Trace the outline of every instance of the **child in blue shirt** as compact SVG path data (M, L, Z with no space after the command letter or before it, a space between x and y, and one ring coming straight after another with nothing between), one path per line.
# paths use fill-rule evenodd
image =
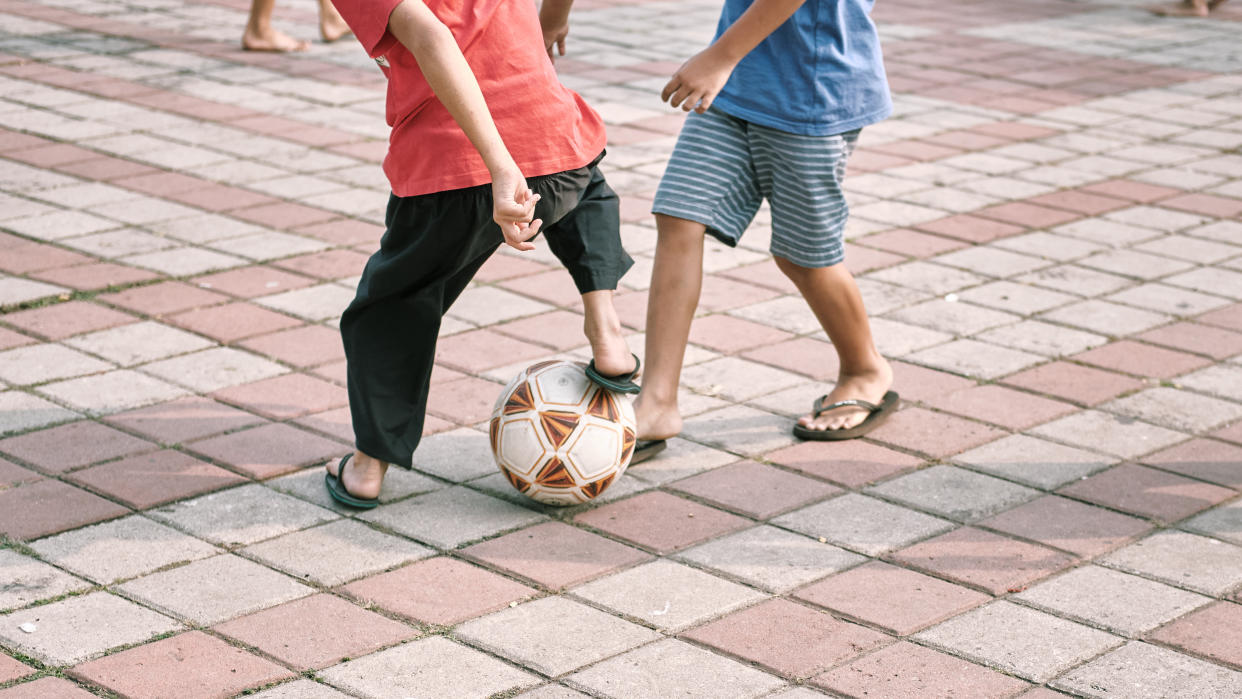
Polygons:
M663 90L661 98L689 113L653 203L659 233L647 315L646 374L636 408L640 440L633 461L651 458L682 428L676 396L684 353L701 286L704 233L734 247L765 198L772 211L772 252L779 268L792 280L830 337L841 362L837 382L793 428L803 439L836 440L861 436L881 423L897 406L890 367L875 347L859 289L843 263L843 231L848 211L841 187L846 163L861 128L886 118L892 110L876 29L869 16L874 0L726 0L714 42L680 67Z

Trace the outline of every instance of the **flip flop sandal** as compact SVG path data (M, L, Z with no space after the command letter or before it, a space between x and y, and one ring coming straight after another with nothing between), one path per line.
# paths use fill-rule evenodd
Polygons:
M349 493L340 477L347 461L351 458L353 454L348 454L340 460L336 477L329 473L325 473L325 484L332 499L347 506L362 509L372 509L379 505L379 498L359 498Z
M667 448L667 440L661 439L659 440L641 440L636 443L631 459L630 466L650 459Z
M589 363L584 371L591 381L612 391L629 394L638 394L642 388L632 380L639 374L641 363L637 355L632 354L635 360L635 367L631 372L609 376L603 375L597 371L593 358Z
M851 399L825 404L826 394L815 401L812 412L813 418L818 418L823 414L834 409L847 406L858 406L870 412L860 424L844 429L811 429L796 423L793 428L794 434L802 439L816 441L835 441L851 439L863 436L883 423L895 410L899 401L898 393L889 390L884 395L879 405L857 399Z

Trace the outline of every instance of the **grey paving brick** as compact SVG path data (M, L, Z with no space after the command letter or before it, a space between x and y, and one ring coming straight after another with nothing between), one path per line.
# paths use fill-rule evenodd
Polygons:
M935 465L867 489L867 493L898 501L951 519L968 522L1009 508L1038 496L1039 491L948 465Z
M39 397L24 392L14 391L0 391L0 436L24 431L68 421L80 417L79 413L67 409Z
M1153 425L1095 410L1088 410L1064 417L1029 430L1033 435L1103 452L1126 458L1133 458L1171 445L1186 439L1187 435Z
M702 567L709 568L770 592L780 594L828 575L865 562L866 558L826 543L763 524L692 548L675 555L680 559Z
M1032 353L970 339L961 339L913 353L904 358L908 361L967 376L984 379L994 379L1046 361L1045 357Z
M1114 570L1097 566L1086 566L1034 586L1014 597L1054 614L1068 617L1131 638L1137 637L1171 620L1211 602L1210 598Z
M191 333L151 321L144 321L73 337L63 341L66 345L100 356L121 366L129 366L211 347L211 342Z
M1006 601L1000 600L952 619L915 635L915 640L1038 683L1042 683L1082 662L1122 643L1122 638Z
M421 441L413 457L413 465L416 469L453 482L462 482L498 472L489 444L487 434L470 428L460 428L428 436Z
M177 621L106 592L98 591L86 595L72 597L45 605L0 616L0 639L6 646L49 665L58 666L70 665L101 655L109 649L145 641L157 635L183 628ZM32 623L34 631L28 633L18 627Z
M1200 395L1189 391L1159 386L1103 404L1099 408L1169 428L1187 432L1202 433L1242 418L1242 405Z
M737 456L683 439L675 438L668 440L667 449L656 458L628 467L625 474L648 484L662 485L737 461Z
M718 396L733 401L741 401L777 391L805 382L805 377L758 363L734 357L724 357L688 367L682 371L681 382L694 391Z
M1020 321L1020 316L967 303L953 302L941 298L922 303L886 314L886 317L903 322L928 328L953 335L967 336L992 328Z
M299 679L250 695L257 699L345 699L349 696L332 688L309 679Z
M524 526L542 520L543 516L532 510L459 486L455 486L383 506L362 514L361 518L415 539L442 548L455 548L470 542Z
M1107 344L1108 337L1101 335L1034 320L1027 321L992 329L978 334L974 338L981 341L1040 355L1045 357L1056 358L1076 354L1082 351Z
M221 552L217 547L140 516L133 515L119 519L71 531L33 542L29 545L43 558L98 583L105 584L145 574L172 564L204 558Z
M1137 333L1173 321L1172 316L1100 300L1088 300L1051 310L1041 314L1040 318L1092 332L1115 336L1122 336Z
M786 418L745 406L736 405L706 412L685 421L682 437L726 451L753 457L796 443L797 439L792 434L792 423Z
M440 636L431 636L330 667L317 674L328 683L357 696L373 699L386 699L396 696L424 699L436 699L440 697L485 698L538 684L539 678L483 653Z
M435 555L434 550L401 538L380 532L359 522L351 520L339 520L327 524L295 532L245 548L242 553L283 571L297 578L332 587L415 560Z
M1156 579L1174 585L1210 595L1220 595L1242 583L1242 548L1222 541L1184 532L1162 531L1112 553L1099 561L1104 565Z
M1012 435L952 457L955 462L1044 490L1051 490L1121 462L1118 458L1091 452L1024 435Z
M90 588L91 584L43 562L12 550L0 550L0 579L6 582L0 586L0 610L13 609Z
M100 374L76 378L44 385L38 389L40 393L67 404L90 415L104 415L167 401L187 395L186 390L171 383L130 370L124 369Z
M577 602L561 597L547 597L506 609L461 625L454 629L454 635L474 645L507 658L521 665L550 676L558 676L657 639L658 633Z
M825 540L830 543L871 556L876 556L952 529L954 525L950 522L859 494L849 493L796 511L771 520L773 524Z
M212 542L224 545L249 544L336 519L338 515L330 511L257 484L250 484L171 504L150 511L149 516Z
M764 594L684 565L665 560L657 560L594 581L571 590L573 595L665 630L680 630L763 599Z
M1236 501L1231 504L1216 507L1185 522L1182 526L1192 531L1225 540L1242 546L1242 501Z
M193 562L186 565L136 579L118 586L117 590L126 595L198 625L207 626L312 594L315 590L279 573L234 555L226 554Z
M1220 365L1214 365L1177 379L1181 385L1213 395L1237 401L1242 400L1242 366Z
M784 683L774 676L675 639L667 639L640 648L569 676L565 681L572 686L604 696L615 697L676 697L690 699L713 699L726 696L742 699L764 696Z
M253 382L287 373L287 369L271 361L250 353L226 347L218 347L143 365L142 371L196 391L205 393L236 385Z
M1138 699L1157 699L1163 697L1227 697L1242 696L1242 673L1178 653L1171 650L1133 640L1126 645L1062 676L1052 683L1053 687L1072 692L1076 695L1101 699L1122 696Z
M44 383L50 381L106 371L114 367L110 364L55 343L45 343L26 346L0 352L0 379L14 385L27 385Z

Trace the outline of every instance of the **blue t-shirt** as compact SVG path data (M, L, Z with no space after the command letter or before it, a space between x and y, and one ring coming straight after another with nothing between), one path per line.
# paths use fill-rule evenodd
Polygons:
M877 31L869 15L875 0L808 0L785 22L740 61L712 106L737 118L784 131L806 135L826 135L847 132L879 121L890 115L892 107ZM754 0L726 0L716 34L718 39L751 5Z

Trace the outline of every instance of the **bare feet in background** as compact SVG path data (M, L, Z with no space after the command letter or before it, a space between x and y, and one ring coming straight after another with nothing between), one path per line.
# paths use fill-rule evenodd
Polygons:
M1160 16L1181 17L1208 17L1211 11L1226 1L1224 0L1183 0L1183 2L1167 5L1152 6L1148 7L1149 11Z
M276 0L253 0L247 24L242 39L243 49L251 51L282 52L296 52L305 51L310 48L310 41L297 39L273 27L271 21ZM321 36L325 42L335 41L350 33L349 27L329 0L319 0L319 20Z

